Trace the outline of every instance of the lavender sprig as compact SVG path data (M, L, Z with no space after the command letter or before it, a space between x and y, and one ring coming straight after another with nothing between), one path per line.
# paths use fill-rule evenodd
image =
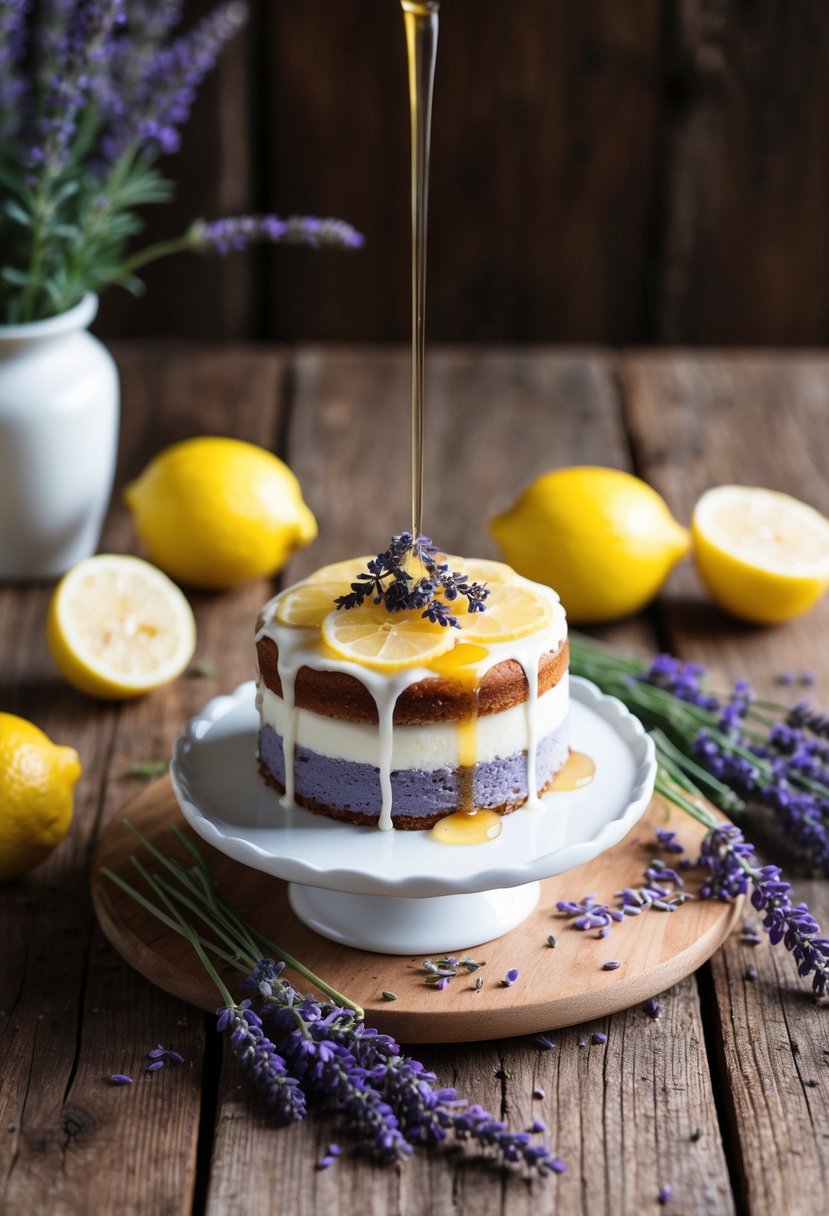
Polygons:
M459 1099L454 1089L436 1087L436 1077L419 1062L402 1054L396 1041L364 1025L361 1008L324 984L283 951L291 966L307 975L331 1000L302 994L283 978L284 963L253 954L264 938L216 896L199 850L181 833L175 833L196 864L191 870L164 854L133 828L133 832L163 870L151 875L136 856L131 861L155 898L150 898L107 868L102 872L162 922L188 939L222 997L216 1027L230 1034L231 1047L240 1066L247 1072L279 1122L286 1123L302 1118L307 1111L340 1117L348 1134L383 1164L403 1161L419 1146L439 1145L450 1135L459 1141L469 1141L504 1164L522 1163L540 1176L563 1171L565 1165L534 1138L535 1132L515 1132L482 1108ZM237 1003L211 960L211 954L245 975L244 986L252 995ZM471 973L483 965L467 957L438 960ZM161 1044L150 1055L156 1063L171 1055ZM329 1150L323 1161L329 1166L336 1152Z
M467 575L449 570L448 563L439 561L440 552L429 537L404 532L392 537L388 549L369 561L366 572L360 573L352 584L350 592L333 600L337 608L348 610L358 607L370 598L376 605L383 604L388 612L420 611L423 618L445 627L461 628L458 617L452 613L449 604L462 599L466 599L466 611L471 613L484 611L489 589L485 584L470 582Z
M137 293L143 288L136 272L157 258L186 251L227 253L262 241L359 249L363 238L341 220L311 217L243 216L194 223L182 234L127 255L128 242L141 230L140 207L169 200L173 188L157 169L159 157L179 147L181 126L189 116L197 90L224 47L248 19L246 0L224 0L192 29L173 36L183 8L177 0L93 0L5 0L0 7L0 166L5 192L0 208L0 318L9 323L37 321L67 311L86 294L117 284Z

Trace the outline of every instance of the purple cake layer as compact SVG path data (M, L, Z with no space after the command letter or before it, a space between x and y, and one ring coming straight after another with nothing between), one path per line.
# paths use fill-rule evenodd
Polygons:
M379 817L381 802L379 768L368 764L324 756L298 745L295 756L295 791L298 801L324 806L341 813ZM393 818L398 816L432 818L450 813L459 808L462 777L457 770L443 768L429 771L414 769L392 771ZM477 809L498 808L523 802L527 799L526 754L522 753L477 764L473 778L473 801ZM539 790L543 789L568 758L568 723L566 719L561 726L539 742L536 754L536 770ZM285 774L282 737L270 726L264 725L260 739L260 758L269 775L283 788Z

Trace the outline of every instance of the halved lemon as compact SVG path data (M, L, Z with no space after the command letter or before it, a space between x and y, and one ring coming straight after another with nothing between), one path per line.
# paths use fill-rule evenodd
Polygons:
M430 661L452 649L457 637L455 629L434 624L416 612L389 613L383 604L368 603L351 610L334 610L324 618L321 629L323 641L337 654L360 664L387 672L428 665Z
M319 628L325 618L334 608L334 599L348 592L348 586L339 581L335 582L321 582L308 580L288 590L278 597L275 618L278 624L301 628Z
M706 491L698 501L692 519L694 555L699 573L713 599L722 607L744 620L762 623L778 623L811 609L829 585L829 520L813 508L789 495L757 487L725 485Z
M133 556L99 555L80 562L67 573L56 588L48 610L46 630L47 643L60 672L77 690L102 699L124 699L139 696L172 680L182 672L192 657L196 641L196 625L190 605L180 589L155 567Z
M553 618L553 606L547 598L530 587L519 584L493 583L485 603L485 611L474 613L458 612L458 619L461 626L463 641L488 644L503 642L523 637L546 627Z

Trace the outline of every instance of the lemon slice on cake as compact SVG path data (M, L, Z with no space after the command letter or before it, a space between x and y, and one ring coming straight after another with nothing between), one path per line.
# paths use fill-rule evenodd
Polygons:
M717 604L744 620L761 623L778 623L811 609L829 585L829 520L813 508L789 495L761 488L727 485L708 490L696 504L692 521L694 556L701 578Z
M321 630L323 641L338 655L351 661L389 673L428 664L452 648L456 640L456 630L433 623L416 611L389 612L383 604L365 603L354 609L331 611L323 620Z
M494 644L520 638L545 628L552 621L554 609L550 600L530 587L518 584L495 583L490 586L490 593L485 602L485 611L473 613L458 612L463 641L483 644Z
M190 605L180 589L155 567L138 558L116 555L99 555L77 563L63 578L52 597L47 618L47 642L60 673L78 690L103 699L123 699L139 696L176 678L189 663L196 645L196 625Z
M277 599L275 617L277 624L300 628L320 628L324 619L334 608L334 599L348 592L348 586L339 581L334 582L320 581L310 579L281 594Z
M337 594L342 594L348 591L352 582L356 581L358 575L366 571L369 562L377 559L373 556L367 556L345 559L338 562L321 567L304 579L303 583L335 583L340 585L341 589Z

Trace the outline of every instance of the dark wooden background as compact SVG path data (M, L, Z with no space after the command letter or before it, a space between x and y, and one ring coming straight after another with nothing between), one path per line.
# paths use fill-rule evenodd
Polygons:
M816 344L829 338L829 11L826 0L443 0L437 77L430 240L429 332L437 340ZM366 248L357 255L289 249L210 259L178 258L147 273L148 297L136 302L120 292L106 296L99 329L106 335L177 335L212 338L400 340L409 332L408 227L408 119L403 27L397 0L252 0L252 19L202 90L179 155L167 163L179 186L176 204L154 211L147 230L152 237L178 232L195 216L268 210L340 215L365 232ZM187 23L212 7L207 0L185 4Z

